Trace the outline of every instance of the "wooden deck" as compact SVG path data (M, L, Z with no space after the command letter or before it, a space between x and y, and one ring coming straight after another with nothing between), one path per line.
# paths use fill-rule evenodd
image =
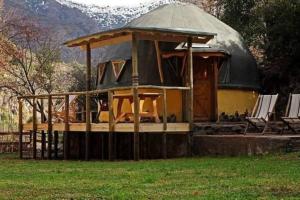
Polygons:
M164 124L162 123L140 123L139 126L139 132L145 133L149 132L154 133L163 133L186 134L190 131L189 127L189 123L167 123L167 128L168 129L164 130ZM134 131L134 123L118 123L114 125L113 132L122 133L133 133ZM91 123L91 132L110 132L109 129L109 123ZM85 132L86 130L86 123L69 123L69 132ZM54 123L52 126L52 131L66 131L65 128L65 123ZM41 124L37 124L37 131L47 131L48 129L48 125L47 123L43 123ZM28 124L23 124L23 131L32 131L34 130L33 126L33 122Z

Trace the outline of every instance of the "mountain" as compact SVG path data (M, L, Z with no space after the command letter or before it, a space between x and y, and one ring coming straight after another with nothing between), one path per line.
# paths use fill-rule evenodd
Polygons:
M152 10L153 9L161 5L173 2L176 2L173 0L154 0L145 4L140 4L139 6L127 7L112 7L108 6L102 7L94 5L87 5L75 3L70 0L56 0L63 5L65 5L72 8L76 8L80 10L92 19L97 22L100 29L105 30L113 28L117 28L124 25L133 19Z
M36 19L42 27L46 27L59 35L58 40L62 42L68 40L81 36L122 26L133 19L163 4L172 2L175 0L154 0L144 5L142 4L132 7L112 7L108 6L102 7L93 5L91 6L75 3L70 0L4 0L4 11L14 10L16 12ZM83 61L83 56L75 50L76 51L65 48L63 50L63 60L68 61L76 59Z

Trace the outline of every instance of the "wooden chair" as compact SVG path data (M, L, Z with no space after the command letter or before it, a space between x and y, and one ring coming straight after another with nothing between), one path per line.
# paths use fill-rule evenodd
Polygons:
M271 114L275 114L274 109L278 98L278 94L274 95L259 95L253 111L251 117L246 117L246 119L248 122L247 126L244 133L246 134L250 125L254 127L259 131L260 131L259 126L261 124L263 125L263 129L262 134L264 134L267 129L270 118L273 115Z
M108 100L108 96L104 94L100 94L102 95L99 95L96 101L98 109L98 112L96 118L98 122L109 122Z
M283 128L281 133L283 133L286 126L291 130L295 133L297 133L297 132L293 126L293 125L298 124L300 124L300 94L290 94L289 97L288 103L286 109L285 117L283 117L281 118L284 124Z
M63 122L65 117L65 100L63 99L58 105L53 108L52 113L53 117L55 120L55 122ZM76 101L78 97L78 95L70 95L69 98L69 118L70 122L76 122Z

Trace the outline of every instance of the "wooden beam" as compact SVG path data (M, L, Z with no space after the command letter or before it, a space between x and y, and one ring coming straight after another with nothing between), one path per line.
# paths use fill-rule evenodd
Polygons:
M19 120L18 124L19 132L19 156L21 160L23 157L23 101L22 99L18 99L18 103L19 107L18 106L19 112Z
M160 78L161 83L163 84L164 82L164 78L162 66L161 55L159 44L159 42L158 41L154 41L156 52L157 61L158 67Z
M168 108L166 107L168 107L167 102L167 90L165 89L163 89L163 128L165 132L167 129L167 112Z
M192 146L193 140L192 142L193 134L192 136L193 132L192 133L193 127L194 109L193 110L194 102L193 83L193 55L192 44L192 40L190 37L188 40L188 60L189 82L190 89L189 94L189 102L188 100L189 108L189 127L190 131L187 138L188 142L188 146L187 144L188 150L188 155L191 156L192 154Z
M65 95L65 107L64 105L65 109L64 124L65 127L63 128L65 129L64 132L64 148L63 146L64 152L64 159L67 160L69 159L69 132L70 128L69 123L69 95Z
M89 160L90 148L90 141L91 125L91 101L90 94L87 93L86 96L86 127L85 144L85 160Z
M52 155L51 156L52 150L52 97L50 94L48 97L48 128L47 132L48 138L48 144L47 155L48 159L51 159Z
M164 130L163 123L140 123L140 132L144 132L151 133L160 134L165 131ZM188 132L189 130L189 123L186 123L182 122L184 123L168 123L166 132L169 134L177 133L180 134L186 134L183 132ZM119 133L133 133L134 131L134 123L118 123L114 125L114 132ZM109 131L109 123L96 123L92 124L92 130L90 131L98 133L100 132L104 133L108 133ZM84 123L71 123L69 124L70 128L70 135L74 132L82 132L84 133L86 129L86 124ZM53 126L52 130L57 131L64 131L64 123L54 123ZM23 127L23 132L32 130L32 123L28 123L30 124L24 124ZM42 124L38 126L40 128L37 130L47 130L47 125Z
M44 99L40 99L40 113L41 123L44 123L45 122L44 107Z
M226 54L222 52L193 52L193 56L196 57L226 57ZM170 51L166 52L161 52L161 57L165 59L173 57L184 57L186 55L186 51Z
M45 132L43 129L41 132L41 159L45 159L45 154L46 144L46 140L45 136L46 138ZM46 117L45 119L44 106L44 98L41 98L40 101L40 112L41 122L42 124L45 123Z
M37 157L37 99L35 98L33 98L33 116L32 120L33 124L33 132L32 130L33 136L33 159L36 159Z
M194 115L193 108L193 100L194 96L193 91L193 58L192 45L192 41L190 38L188 41L188 63L189 85L190 89L189 94L189 100L188 104L189 114L189 121L191 130L192 130L193 124L193 119Z
M86 91L90 91L91 89L91 49L90 44L87 44L86 47L87 48L86 53Z
M45 155L46 143L46 137L45 132L43 129L41 132L41 159L45 159Z
M85 160L89 160L90 146L90 141L91 123L91 101L90 94L88 93L86 93L86 126L85 145ZM90 91L91 89L91 47L89 43L86 46L87 49L86 54L86 67L87 71L86 82L86 91Z
M182 59L182 64L181 73L181 77L184 77L185 67L186 69L186 62L187 56L185 53L185 55Z
M109 126L108 143L108 158L111 162L112 161L114 160L114 156L113 154L114 150L113 146L113 142L114 126L114 121L113 104L113 93L114 92L110 91L108 93L108 101L109 117Z
M165 160L167 157L167 135L166 133L168 128L167 123L167 90L165 89L163 89L163 128L162 141L163 157Z
M54 131L54 158L57 159L58 159L58 148L59 136L58 131Z
M108 91L127 90L131 90L133 87L133 86L120 86L121 87L116 87L108 89L101 89L89 91L77 92L56 93L51 93L52 99L56 99L54 97L68 95L84 95L87 93L91 94L92 95L96 95L100 93L102 93L103 94L108 92ZM165 89L163 88L170 90L189 90L189 87L182 87L174 86L176 87L170 86L166 86L148 85L139 85L134 87L137 87L139 89ZM47 97L47 100L49 95L43 94L45 95L26 95L19 98L25 99L26 98L43 98ZM64 97L60 98L58 99L64 99L62 98Z
M91 49L100 48L105 46L109 46L118 44L126 42L131 40L131 34L126 34L128 35L123 35L113 38L107 39L101 38L103 39L95 39L90 41L91 46L90 44ZM83 50L86 50L86 46L81 46L82 51Z
M178 43L185 42L188 38L188 36L171 33L164 33L146 32L138 32L133 34L136 34L138 40L146 40L155 41L170 42L174 42ZM211 41L211 37L190 37L194 43L207 43L210 39Z
M132 37L132 84L133 88L132 90L133 94L134 114L134 160L139 160L140 155L140 151L139 132L139 107L140 107L139 103L138 90L137 86L139 85L138 63L138 42L137 38L135 34L133 34Z

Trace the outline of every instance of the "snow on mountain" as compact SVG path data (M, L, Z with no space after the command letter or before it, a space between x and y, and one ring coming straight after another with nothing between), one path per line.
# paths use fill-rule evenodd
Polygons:
M120 27L124 25L133 19L154 9L161 5L175 2L175 0L153 0L144 4L141 4L137 6L102 6L92 5L80 4L75 2L71 0L55 0L63 5L67 6L71 8L75 8L80 10L98 23L101 30L107 30L107 29Z

